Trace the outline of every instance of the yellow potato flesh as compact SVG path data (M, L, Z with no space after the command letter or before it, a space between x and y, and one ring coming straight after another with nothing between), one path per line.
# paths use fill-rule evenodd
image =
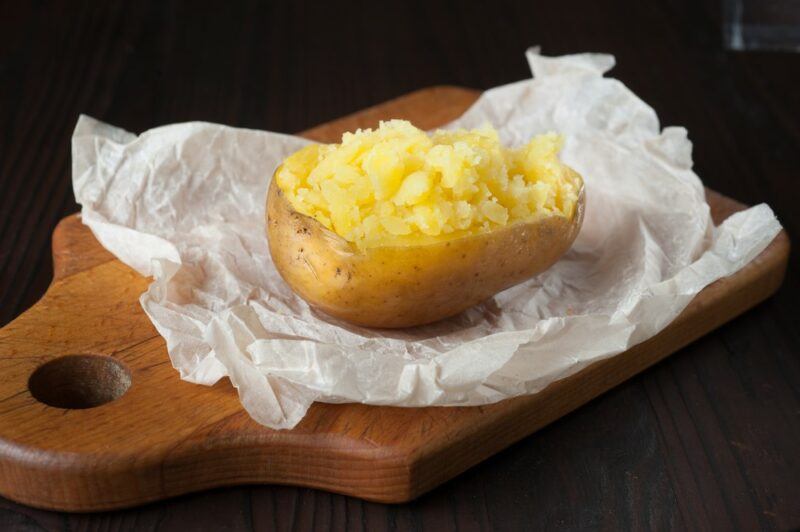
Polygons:
M313 218L360 249L380 247L418 245L492 231L503 226L553 214L572 217L578 191L573 182L565 177L564 166L557 157L564 139L555 133L536 135L525 145L510 150L501 144L498 132L489 126L471 130L437 131L429 135L406 121L389 120L378 127L344 134L340 144L312 144L288 156L274 177L293 209Z

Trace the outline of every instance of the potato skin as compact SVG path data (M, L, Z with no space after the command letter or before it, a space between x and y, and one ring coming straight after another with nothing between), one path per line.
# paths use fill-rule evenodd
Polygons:
M582 180L576 172L570 170L572 177L581 183L579 198L571 220L556 215L527 222L519 222L485 233L419 246L369 248L362 251L312 218L294 211L272 176L267 199L267 231L270 252L277 270L294 291L311 305L335 317L357 325L382 328L399 328L427 324L457 314L507 288L526 280L550 267L568 250L578 233L582 222L585 201Z

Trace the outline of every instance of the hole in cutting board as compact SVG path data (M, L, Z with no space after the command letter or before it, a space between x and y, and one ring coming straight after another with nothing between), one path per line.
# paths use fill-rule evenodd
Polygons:
M28 382L29 391L39 401L53 407L68 409L83 409L95 407L108 403L122 396L131 385L131 375L127 368L120 362L108 356L96 355L66 355L47 362L36 369L31 375Z

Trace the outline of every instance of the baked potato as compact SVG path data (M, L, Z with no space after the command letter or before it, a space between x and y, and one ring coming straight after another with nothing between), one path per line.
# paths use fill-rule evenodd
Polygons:
M381 130L355 133L367 138L359 148L342 154L355 137L346 135L341 145L309 147L306 153L295 154L276 170L267 194L267 231L270 252L278 272L292 289L312 306L355 325L395 329L430 323L456 314L550 267L568 250L580 230L585 202L581 175L552 157L560 148L560 138L550 135L547 149L534 148L534 155L549 154L547 162L537 158L538 170L548 173L549 184L533 191L540 180L514 174L532 154L506 151L488 154L475 147L480 156L461 163L460 169L468 173L493 156L498 156L466 180L477 184L478 192L467 190L460 196L472 201L468 221L458 217L458 205L457 183L448 187L448 169L429 162L432 146L444 144L452 147L471 134L472 147L482 143L494 149L500 144L493 131L438 132L432 144L420 140L423 160L401 163L401 171L374 164L375 147L401 139L403 153L415 153L406 137L424 134L406 122L381 123ZM419 194L420 187L406 186L410 176L421 171L430 173L428 194ZM486 178L488 192L481 192L483 173L500 173L501 166L507 178L498 183ZM347 194L326 193L314 194L314 190L325 191L327 182L339 183ZM527 187L503 194L503 182L509 188L518 175ZM358 175L338 169L342 162L353 167L365 167L368 171ZM339 152L341 158L315 177L313 173ZM393 172L401 177L395 187L379 180ZM422 218L429 210L415 208L423 204L439 215L438 222ZM360 201L359 180L365 182L372 195ZM386 133L383 138L369 139L383 129L404 129ZM337 200L348 202L348 208L335 207ZM447 201L456 206L448 211Z

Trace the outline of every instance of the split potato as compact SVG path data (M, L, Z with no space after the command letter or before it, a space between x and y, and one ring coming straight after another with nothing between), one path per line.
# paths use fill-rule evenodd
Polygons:
M581 175L556 159L561 137L549 134L518 150L504 150L492 129L436 133L431 137L403 121L390 121L375 131L367 130L345 135L342 144L310 146L291 156L276 170L267 193L267 231L270 252L278 272L297 294L314 307L350 323L368 327L397 328L426 324L454 315L546 270L568 250L581 228L585 200Z

